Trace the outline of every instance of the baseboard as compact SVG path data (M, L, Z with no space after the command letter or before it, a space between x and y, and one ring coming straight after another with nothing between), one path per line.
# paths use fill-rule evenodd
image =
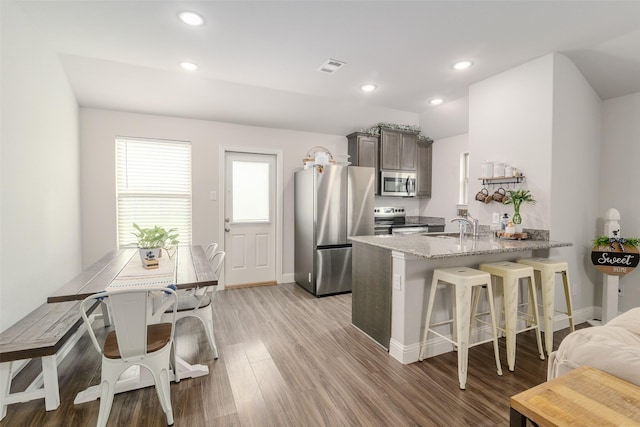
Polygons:
M282 282L280 283L288 283L295 282L295 273L287 273L282 275Z
M592 306L576 310L573 311L573 320L575 325L586 322L595 318L600 318L601 312L601 307ZM554 317L554 331L560 330L569 327L569 321L567 316L563 314L558 314L556 313Z
M409 364L418 361L420 349L420 342L407 345L403 345L391 338L390 343L389 354L394 358L404 364ZM435 337L427 340L425 355L425 359L453 351L453 345L444 339L439 337ZM574 324L580 324L600 315L601 308L592 306L577 310L574 310L573 315ZM491 336L489 326L482 326L484 327L474 329L471 342L475 342L481 339L486 339ZM554 318L554 332L569 327L568 317L563 314L557 314ZM519 321L518 327L522 329L524 322ZM542 331L544 322L540 321Z
M391 338L389 352L392 357L404 364L409 364L419 361L420 343L415 343L404 346ZM427 340L427 342L425 358L428 358L453 351L453 345L449 342L439 337L435 337L435 338Z

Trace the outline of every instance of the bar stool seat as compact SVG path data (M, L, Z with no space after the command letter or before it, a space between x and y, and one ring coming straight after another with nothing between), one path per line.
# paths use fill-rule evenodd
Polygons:
M575 331L571 298L568 265L565 261L539 257L519 259L516 262L533 267L535 276L538 284L541 290L542 297L543 319L545 342L545 348L548 354L553 351L553 331L554 316L555 312L567 315L571 332ZM563 282L566 305L566 312L555 310L555 274L561 274Z
M431 332L456 346L458 350L458 371L460 388L465 389L466 385L468 361L468 348L488 342L493 341L494 353L498 376L502 374L498 346L498 338L496 326L492 285L490 275L481 271L466 267L438 269L434 270L425 322L423 338L421 345L419 357L420 362L424 359L428 334ZM477 316L472 310L472 295L475 288L479 292L486 287L489 306L490 323L476 318L479 322L490 324L493 338L470 344L470 337L472 322ZM431 320L436 293L439 282L454 286L455 297L453 303L453 318L449 320L432 324ZM433 327L453 322L453 339L436 332Z
M533 268L527 265L505 261L501 262L480 264L480 270L487 272L494 278L500 278L502 283L502 295L505 317L505 328L498 327L506 336L507 359L509 370L513 371L515 367L516 345L516 334L530 330L535 330L540 358L541 360L545 359L541 338L537 305L537 294ZM520 279L528 279L529 289L528 314L518 311L518 296ZM516 330L518 318L524 319L526 323L525 328Z

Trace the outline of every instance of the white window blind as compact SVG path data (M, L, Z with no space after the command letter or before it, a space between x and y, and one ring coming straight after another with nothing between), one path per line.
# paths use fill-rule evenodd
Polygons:
M191 221L192 217L191 184L191 144L184 142L150 140L126 138L116 138L116 162L118 234L118 247L136 245L133 222L144 228L158 226L168 229L175 228L179 234L178 239L181 245L190 244L192 240Z

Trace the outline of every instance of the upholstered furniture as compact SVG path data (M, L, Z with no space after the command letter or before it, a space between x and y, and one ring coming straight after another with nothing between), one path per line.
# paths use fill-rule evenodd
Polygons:
M636 307L612 319L605 325L576 330L564 338L557 351L549 354L548 379L553 379L569 372L581 366L589 366L593 367L640 386L640 307Z

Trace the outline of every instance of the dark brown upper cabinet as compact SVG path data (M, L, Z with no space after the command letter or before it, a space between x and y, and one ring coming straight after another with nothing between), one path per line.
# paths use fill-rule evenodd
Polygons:
M416 162L417 148L417 133L405 132L391 129L381 128L380 151L380 169L385 170L400 170L415 171L417 166Z
M379 137L361 132L355 132L347 136L348 142L348 148L349 160L353 166L370 167L375 168L376 183L378 181L379 171ZM378 184L376 188L375 194L379 194Z

